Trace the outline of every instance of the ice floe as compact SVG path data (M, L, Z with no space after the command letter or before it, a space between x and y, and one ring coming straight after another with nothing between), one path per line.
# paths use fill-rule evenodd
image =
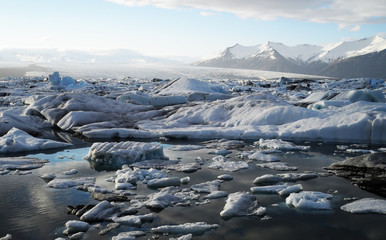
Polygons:
M221 170L224 171L237 171L248 168L248 163L247 163L243 161L227 161L226 158L220 155L213 158L211 163L208 166L208 168Z
M180 206L185 206L189 205L191 200L198 200L199 196L199 195L188 189L184 189L177 187L167 187L162 189L161 190L161 191L151 194L148 196L148 200L144 202L146 207L153 209L156 209L161 210L167 207L179 205Z
M277 193L280 195L288 195L291 193L296 192L300 192L303 188L301 184L291 185L285 184L281 184L283 185L271 185L265 186L253 187L249 190L254 193Z
M233 193L229 194L228 198L224 207L223 211L220 212L220 216L226 218L230 218L239 216L254 215L264 215L266 211L267 210L263 207L259 206L258 202L256 199L256 197L246 192L235 192L237 193Z
M256 164L256 166L264 168L267 168L279 171L293 171L298 169L298 168L293 166L289 166L287 163L279 162L268 162L270 163L266 163Z
M78 178L70 178L72 179L64 178L58 178L54 179L47 184L47 186L52 188L63 189L70 188L75 186L88 185L94 185L96 180L94 177L82 177Z
M177 225L165 225L157 227L151 229L152 232L159 233L179 234L183 234L183 235L187 234L200 235L208 231L218 228L220 226L217 224L208 224L204 222L196 222L194 223L188 223Z
M16 128L12 128L8 133L0 138L0 152L3 153L18 152L33 151L47 149L58 148L62 148L72 146L72 144L46 139L42 139L34 137L25 132L21 130Z
M112 237L112 240L135 240L137 236L138 237L146 235L146 233L142 231L132 231L128 232L123 232L119 233L117 236Z
M295 193L291 193L286 199L286 204L301 209L311 209L324 210L328 210L332 209L332 207L330 203L330 200L333 196L330 194L320 192L310 191L301 191L303 192Z
M225 191L215 191L203 197L203 199L214 199L226 197L228 196L228 193Z
M362 198L364 199L357 200L347 204L341 206L341 209L347 212L354 213L362 214L367 213L371 213L386 214L386 200L381 199L367 198Z
M218 191L220 187L221 183L221 181L219 180L212 180L214 181L209 181L197 184L191 185L190 188L196 192L201 193L211 193L215 191Z
M28 157L1 157L0 160L0 171L19 170L23 171L28 170L39 168L44 166L44 164L48 163L48 160L36 158Z
M153 179L148 182L147 185L148 188L161 188L171 186L180 186L181 183L180 178L176 177L169 177L165 178Z
M80 218L80 220L88 222L105 221L109 219L119 212L119 207L115 206L109 202L107 201L102 201L95 206L91 209L84 213Z
M266 149L273 149L286 151L303 150L307 150L311 147L307 146L298 146L291 142L280 140L282 139L261 139L257 142L255 142L255 145L257 145L261 148Z

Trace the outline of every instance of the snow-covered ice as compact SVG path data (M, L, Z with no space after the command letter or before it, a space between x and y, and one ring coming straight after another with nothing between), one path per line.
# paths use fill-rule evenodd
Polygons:
M307 150L311 147L307 146L298 146L291 142L280 140L282 139L261 139L257 142L255 142L255 144L264 149L272 149L288 151L301 150Z
M180 186L181 183L180 178L176 177L169 177L165 178L153 179L148 182L147 185L148 188L161 188L171 186Z
M28 157L0 157L0 170L4 171L7 170L29 170L39 168L44 166L44 164L48 163L48 160L36 158Z
M72 220L67 222L66 221L65 227L66 225L66 229L64 231L65 234L68 235L73 234L79 232L87 232L90 226L89 223L81 221L76 220Z
M371 213L386 214L386 200L382 199L366 198L362 198L364 199L357 200L353 202L341 206L341 209L347 212L354 213L362 214L367 213Z

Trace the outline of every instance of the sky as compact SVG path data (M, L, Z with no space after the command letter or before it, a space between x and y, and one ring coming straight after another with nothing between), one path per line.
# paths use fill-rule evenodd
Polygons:
M278 42L291 46L299 44L313 44L320 45L380 35L386 37L386 0L239 0L0 0L0 49L9 48L43 48L69 50L87 50L130 49L148 56L163 57L179 57L201 58L239 43L247 46L260 44L269 41Z

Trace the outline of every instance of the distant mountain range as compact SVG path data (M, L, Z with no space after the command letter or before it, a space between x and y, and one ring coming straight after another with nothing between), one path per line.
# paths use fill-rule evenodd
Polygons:
M0 49L0 62L19 62L42 63L106 63L110 64L119 63L129 63L160 62L172 61L169 59L165 59L153 57L145 56L132 50L126 49L120 49L100 51L63 50L51 49ZM178 61L178 59L174 59L174 61Z
M338 43L321 46L303 44L305 45L289 46L280 43L270 42L254 46L244 46L237 44L224 50L217 54L194 63L194 65L212 67L231 68L250 69L285 72L299 73L344 78L366 77L377 78L382 78L386 79L386 39L380 36L376 36L355 41L343 41Z

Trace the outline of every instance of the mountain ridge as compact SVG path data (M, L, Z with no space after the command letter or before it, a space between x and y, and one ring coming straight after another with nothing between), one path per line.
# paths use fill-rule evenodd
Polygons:
M227 48L215 56L194 63L194 65L201 66L230 68L253 69L260 70L277 71L312 74L318 75L324 72L332 77L341 76L345 74L337 66L347 66L350 62L355 64L357 68L356 72L362 75L356 75L353 77L379 77L386 78L386 63L382 54L372 54L381 52L386 50L386 39L377 35L375 36L353 41L344 41L337 43L322 46L307 44L302 44L294 46L287 46L281 43L271 42L266 42L262 44L251 46L245 46L237 44ZM376 74L371 73L372 69L366 66L366 71L361 69L361 65L355 58L368 61L372 58L371 61L381 69L384 62L385 70L379 69L375 69ZM345 67L347 74L351 76L349 73L349 67ZM365 57L360 56L371 54ZM346 60L351 58L351 62Z

